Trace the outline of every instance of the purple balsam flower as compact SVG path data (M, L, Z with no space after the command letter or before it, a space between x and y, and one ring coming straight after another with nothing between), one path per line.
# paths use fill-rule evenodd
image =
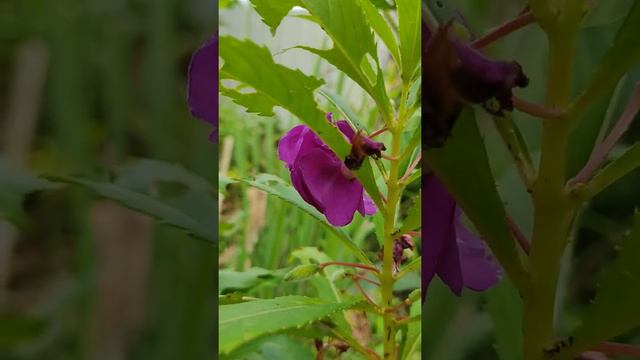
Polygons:
M216 33L213 37L206 41L192 56L188 73L188 102L192 115L201 119L213 125L214 129L210 136L211 141L217 141L218 125L218 69L219 65L218 54L218 34Z
M306 125L298 125L283 136L278 143L278 155L290 171L292 184L304 200L326 216L327 220L334 226L344 226L351 222L356 211L363 215L374 215L377 207L365 192L362 185L347 167L325 143ZM347 139L351 140L355 134L346 121L342 120L336 124ZM327 118L331 120L329 113Z
M441 278L456 295L460 295L463 288L479 291L486 290L497 282L501 276L501 269L494 261L488 249L482 240L462 225L460 221L461 211L442 183L432 174L428 174L423 178L422 226L422 250L423 254L422 267L423 300L429 284L436 274Z
M490 59L453 36L451 22L438 28L434 34L423 21L422 25L423 39L423 122L425 126L425 143L427 147L441 147L449 135L464 104L480 104L490 113L497 116L503 116L505 111L513 111L512 89L516 87L524 87L528 85L528 79L516 61L498 61Z

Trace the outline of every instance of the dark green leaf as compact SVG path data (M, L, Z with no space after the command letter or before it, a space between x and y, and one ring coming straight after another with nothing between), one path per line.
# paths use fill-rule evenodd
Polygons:
M518 290L508 281L504 280L484 293L486 301L486 309L492 320L495 339L495 348L501 360L519 360L523 358L523 340L522 331L516 331L522 328L522 304Z
M402 60L402 76L405 82L409 81L414 73L416 68L421 60L421 9L420 0L396 0L396 5L398 10L399 22L399 27L400 49Z

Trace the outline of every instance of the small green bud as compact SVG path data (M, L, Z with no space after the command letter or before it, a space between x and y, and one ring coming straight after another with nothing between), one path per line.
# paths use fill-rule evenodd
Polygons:
M305 265L300 265L294 268L284 275L283 279L284 281L299 280L307 278L317 273L320 269L319 264L303 264Z

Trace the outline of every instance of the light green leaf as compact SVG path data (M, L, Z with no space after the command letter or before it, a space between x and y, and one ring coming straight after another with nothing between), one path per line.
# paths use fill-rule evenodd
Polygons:
M367 264L371 264L371 262L363 251L353 242L349 236L343 229L332 226L321 213L302 199L295 189L280 178L274 175L268 174L261 174L253 180L247 179L238 179L249 185L258 188L295 206L310 215L320 223L329 229L360 261Z
M300 5L300 0L280 0L276 1L270 0L251 0L255 10L261 17L264 23L270 28L272 35L275 35L276 31L282 20L294 6Z
M402 352L402 360L409 360L414 358L413 355L421 348L422 332L421 321L419 321L409 323L408 328L406 340L403 347ZM419 301L412 304L410 310L410 317L421 315L422 307Z
M310 12L314 19L333 40L333 47L329 50L321 50L303 46L299 47L322 57L343 72L357 83L373 98L386 121L390 120L392 116L391 104L384 86L384 80L377 59L377 50L372 30L367 22L358 0L301 0L305 8ZM363 60L368 54L375 63L376 80L373 84L368 79L362 69Z
M504 206L498 194L487 156L485 146L475 120L475 115L472 108L466 107L458 119L451 136L444 147L439 149L430 149L426 151L425 158L440 179L446 186L480 234L490 247L494 255L499 261L512 281L522 290L526 287L528 278L514 240L506 224ZM430 201L427 197L424 201Z
M400 51L402 59L402 77L405 82L409 81L414 73L416 68L421 60L421 5L420 0L396 0L396 5L398 10L399 24Z
M593 303L586 310L582 317L582 323L573 333L573 347L559 358L568 358L595 345L611 339L639 326L640 326L640 313L637 308L640 303L640 252L640 213L635 212L633 228L623 242L617 258L611 266L605 270L601 277L597 293Z
M518 290L508 281L504 280L483 294L486 300L486 309L492 320L495 339L495 348L498 355L501 360L522 360L523 339L522 332L513 330L522 328L522 302Z
M55 184L40 178L36 175L26 170L11 165L0 156L0 218L4 218L18 224L21 222L23 214L22 202L25 196L32 192L51 189L55 188Z
M359 0L369 23L376 33L385 44L398 66L401 67L401 60L399 47L395 36L389 25L371 0Z
M261 300L229 305L219 306L219 344L221 353L227 353L250 341L266 335L280 332L289 329L300 328L310 324L315 321L325 318L337 312L358 306L361 301L338 303L331 303L318 299L300 296L288 296L267 300Z
M347 103L347 102L338 95L329 90L325 89L321 89L317 91L339 110L345 116L347 121L351 123L356 129L364 129L366 130L363 124L355 113Z

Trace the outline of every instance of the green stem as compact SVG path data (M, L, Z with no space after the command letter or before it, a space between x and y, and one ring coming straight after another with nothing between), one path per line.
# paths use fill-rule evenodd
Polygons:
M536 171L527 146L512 118L504 118L494 117L493 120L495 126L508 149L516 166L520 176L527 190L531 190L532 187L535 180Z
M387 203L384 215L384 243L383 266L382 274L380 276L381 288L382 308L390 308L392 304L394 279L393 276L393 246L395 226L396 211L402 190L398 182L399 178L399 160L391 160L389 176L387 183L388 192ZM383 317L384 327L384 359L395 359L396 348L395 345L395 337L396 327L394 318L392 313L385 313ZM392 132L391 156L397 158L400 153L401 132L394 128Z
M537 360L543 358L543 349L553 343L554 333L554 306L562 253L565 247L575 209L565 189L568 139L570 132L569 119L565 118L552 121L545 121L543 125L542 150L539 174L532 193L535 212L531 251L529 258L529 271L531 275L531 287L523 294L524 316L523 322L524 330L524 344L525 360ZM572 63L574 58L576 39L576 23L568 22L561 30L549 32L549 68L547 105L562 108L570 102Z

